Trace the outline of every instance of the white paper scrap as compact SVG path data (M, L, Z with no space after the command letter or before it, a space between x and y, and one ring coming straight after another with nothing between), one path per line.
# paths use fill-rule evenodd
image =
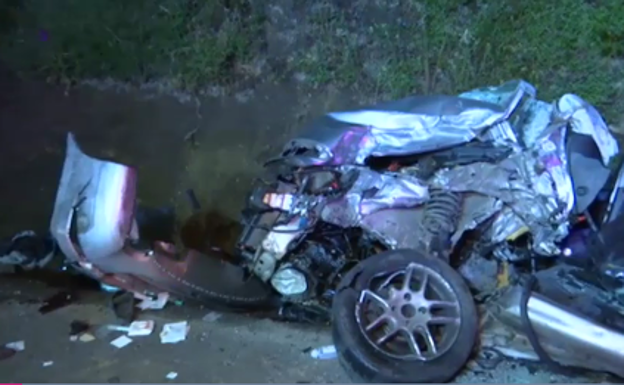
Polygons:
M150 320L146 321L135 321L131 323L128 329L128 336L134 337L137 336L147 336L152 333L155 326L155 322Z
M23 341L16 341L14 342L8 343L4 346L7 348L17 351L21 351L25 350L25 342Z
M180 321L182 322L171 323L165 324L160 334L161 344L176 343L185 340L190 328L187 321Z
M130 343L134 341L128 337L124 335L123 335L110 342L110 344L120 349L130 344Z
M80 341L83 342L90 342L94 340L95 340L95 338L92 334L88 333L83 333L79 338Z

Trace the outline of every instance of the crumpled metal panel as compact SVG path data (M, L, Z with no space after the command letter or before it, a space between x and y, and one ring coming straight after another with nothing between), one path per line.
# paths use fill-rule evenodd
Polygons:
M480 162L438 170L430 180L418 180L405 169L400 174L379 172L363 168L359 179L343 198L327 203L322 214L323 220L344 226L363 226L388 244L398 247L406 246L417 232L418 215L400 215L399 210L417 207L428 200L428 189L433 188L465 193L466 197L477 196L463 214L453 239L457 241L464 231L474 228L487 219L492 221L485 235L493 243L498 243L525 229L533 234L533 250L544 255L553 255L559 252L555 243L567 235L567 219L575 204L573 182L569 173L565 147L568 129L593 138L606 165L619 151L618 144L597 110L577 95L567 94L552 104L535 99L535 88L524 81L512 81L497 87L487 87L465 92L456 97L446 96L417 96L356 111L333 113L311 125L301 138L291 142L289 146L307 146L317 153L316 164L361 164L370 156L411 155L459 145L474 140L487 141L513 149L509 157L497 163Z
M417 178L407 175L392 173L382 173L366 168L360 168L358 177L353 185L343 197L327 203L323 209L321 215L324 221L345 227L358 226L364 217L381 210L392 208L410 208L420 205L428 199L428 189L425 183Z
M580 97L573 94L566 94L561 97L557 103L557 113L560 118L569 122L573 131L582 134L590 136L593 138L601 154L604 165L608 165L612 158L619 153L619 146L617 141L609 131L608 127L603 118L595 108Z
M304 128L299 137L288 143L284 152L297 148L314 148L317 155L315 159L310 159L310 164L363 164L369 156L395 156L421 153L450 147L471 141L485 130L506 120L512 113L525 95L534 96L535 90L531 85L523 81L513 81L499 87L491 87L486 95L493 95L490 101L476 96L485 95L476 91L466 96L414 96L357 110L331 113Z

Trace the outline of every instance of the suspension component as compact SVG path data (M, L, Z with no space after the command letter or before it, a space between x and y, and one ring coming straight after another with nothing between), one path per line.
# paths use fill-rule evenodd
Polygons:
M462 211L463 201L463 197L460 193L437 189L430 191L430 199L425 206L424 210L423 225L425 232L425 243L430 255L442 257L448 260L452 246L450 241L451 237L455 230Z

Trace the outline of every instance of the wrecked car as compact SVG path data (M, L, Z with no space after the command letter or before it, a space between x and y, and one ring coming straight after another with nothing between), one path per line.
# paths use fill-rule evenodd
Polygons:
M215 249L208 255L180 246L162 236L148 236L144 228L149 225L136 202L136 170L127 166L93 158L83 153L70 133L50 230L69 265L105 284L147 296L161 292L235 309L276 308L282 313L298 311L331 317L334 342L342 365L355 380L369 382L443 382L451 380L466 364L477 347L490 349L508 357L546 361L555 366L572 366L623 375L624 335L622 283L624 272L616 229L622 217L624 170L615 166L620 146L595 108L576 95L566 94L551 104L537 99L535 87L521 80L474 90L455 96L414 96L361 109L328 114L310 124L275 157L266 163L266 173L255 182L242 213L243 228L234 260Z

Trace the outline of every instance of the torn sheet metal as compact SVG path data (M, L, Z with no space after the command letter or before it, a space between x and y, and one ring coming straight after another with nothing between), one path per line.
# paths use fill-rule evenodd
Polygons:
M396 156L416 154L450 147L471 141L487 129L507 120L525 95L533 97L535 93L534 87L523 81L513 81L498 87L492 87L483 92L468 93L463 96L414 96L357 110L331 113L305 127L299 137L288 143L283 152L284 156L308 148L311 154L308 165L319 164L344 165L349 164L363 164L369 156ZM479 96L491 95L491 101Z
M612 158L619 153L619 147L617 141L611 134L603 118L595 108L580 97L573 94L564 94L557 103L558 116L568 121L573 131L582 134L590 136L593 138L602 156L604 165L608 165Z
M410 220L398 214L398 209L415 208L428 201L430 188L483 196L480 201L466 206L453 239L455 243L464 231L475 228L487 219L493 219L485 235L494 243L499 243L522 231L529 231L533 236L533 250L544 255L554 255L560 253L555 244L567 235L567 219L575 206L575 191L566 152L567 130L591 137L599 149L603 163L607 164L619 150L618 145L595 108L576 95L566 94L553 104L536 100L534 87L523 81L512 81L497 87L488 87L465 92L456 97L413 97L363 110L328 114L323 121L324 127L307 136L299 144L316 143L314 148L327 162L335 164L362 163L368 156L412 155L465 143L474 139L490 142L513 149L507 158L497 162L478 162L439 169L427 180L419 179L406 168L397 174L360 168L358 181L341 199L327 202L322 213L323 220L343 226L362 226L392 246L413 246L406 234L414 234L418 214Z
M428 188L424 182L412 176L394 173L382 173L366 168L360 168L357 180L349 190L342 198L328 202L322 211L321 215L324 221L347 227L351 225L355 226L366 216L381 210L392 208L408 208L417 206L425 202L428 197Z

